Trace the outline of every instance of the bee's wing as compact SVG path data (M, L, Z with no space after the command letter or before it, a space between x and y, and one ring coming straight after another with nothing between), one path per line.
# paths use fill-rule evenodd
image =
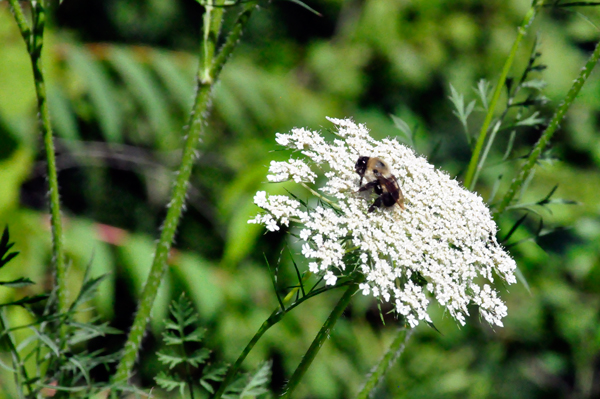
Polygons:
M382 179L386 190L391 193L398 193L393 195L401 209L405 209L404 204L404 197L397 180L395 176L391 174L391 177Z

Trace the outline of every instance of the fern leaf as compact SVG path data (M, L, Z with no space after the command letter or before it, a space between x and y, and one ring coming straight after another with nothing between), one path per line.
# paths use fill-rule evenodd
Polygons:
M181 395L183 396L185 391L185 387L186 383L183 381L176 379L176 377L170 376L165 373L161 371L158 375L154 378L157 384L162 388L168 391L178 388Z
M175 354L158 351L157 354L158 358L161 363L166 364L168 365L170 369L172 369L179 364L186 362L186 358Z

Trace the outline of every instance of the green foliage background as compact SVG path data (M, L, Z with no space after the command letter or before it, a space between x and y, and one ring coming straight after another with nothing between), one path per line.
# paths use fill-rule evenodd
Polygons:
M400 116L416 129L416 150L459 179L464 172L471 152L448 98L450 83L471 100L478 79L496 80L530 1L431 0L423 2L403 0L316 0L306 3L323 14L321 18L290 2L268 2L252 17L242 42L223 70L192 181L188 207L181 224L167 279L153 310L150 333L144 343L136 381L149 389L159 368L156 355L170 299L185 290L199 312L214 359L232 362L277 303L262 253L275 265L288 238L285 234L268 234L245 222L258 211L251 201L256 191L283 192L286 186L265 183L269 161L288 157L274 143L275 132L288 132L292 127L329 128L324 116L349 117L367 124L376 138L400 135L389 114ZM45 69L58 148L57 156L72 289L74 293L89 262L95 275L111 273L95 300L97 311L115 327L126 330L132 321L136 298L148 272L158 227L163 217L193 93L202 9L195 1L67 1L52 10L44 50ZM494 331L475 316L461 329L436 305L431 306L432 317L441 334L424 325L414 334L405 353L386 378L375 397L496 397L500 398L551 397L587 398L600 396L600 207L598 199L600 80L596 71L583 89L554 140L551 155L540 166L522 202L540 200L557 184L556 196L581 202L578 206L551 205L552 213L538 209L546 227L565 227L538 239L524 242L510 248L531 290L521 283L502 293L510 311L504 327ZM5 279L26 276L39 283L26 291L0 290L0 302L49 289L52 283L45 169L37 125L31 69L23 42L5 2L0 2L0 222L8 224L20 255L3 270ZM357 295L346 318L340 320L298 391L298 397L331 398L354 397L367 372L389 345L398 323L390 317L382 325L376 303ZM541 114L547 118L566 93L599 36L600 12L593 7L542 11L520 49L513 76L519 76L539 31L548 102ZM270 358L274 361L272 389L278 392L301 358L340 294L333 292L303 304L264 337L247 361L248 368ZM520 160L500 163L507 137L501 137L477 189L486 200L498 175L503 174L502 187L507 187ZM516 156L524 156L541 132L523 129L517 135ZM281 268L281 288L295 283L290 257L283 252ZM533 214L510 241L533 237L540 220ZM0 397L12 397L10 373L0 370ZM499 220L502 238L522 213L514 212ZM120 349L124 336L93 343L110 351ZM21 309L10 309L13 323L26 323L31 317ZM480 111L473 119L474 132L484 115Z

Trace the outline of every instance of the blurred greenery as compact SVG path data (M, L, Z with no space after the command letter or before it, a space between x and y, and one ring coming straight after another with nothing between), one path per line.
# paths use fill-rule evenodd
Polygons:
M277 304L263 254L275 265L285 246L297 250L287 234L269 234L245 222L258 211L251 201L256 191L283 192L285 185L266 184L268 162L287 158L274 143L275 134L295 127L330 128L324 117L352 117L370 128L374 137L402 136L389 115L401 116L416 133L415 149L457 178L462 178L471 152L449 99L451 83L469 101L477 97L472 89L480 78L496 81L530 1L432 0L424 2L396 0L314 0L306 3L324 16L320 17L290 2L269 2L254 14L238 48L223 70L192 179L188 208L182 220L170 264L169 278L163 282L140 358L136 382L149 390L161 368L156 355L170 300L185 290L200 315L200 324L208 329L205 342L215 361L232 362ZM72 297L78 290L86 266L91 262L94 276L110 273L94 300L97 312L113 326L126 331L133 320L135 301L148 272L182 142L181 132L192 102L202 9L196 1L65 1L51 9L43 55L53 123L57 137L57 154ZM436 305L431 306L432 319L441 334L424 325L418 327L397 365L392 368L374 397L594 398L600 396L600 203L598 199L600 152L600 81L597 70L586 84L555 137L550 155L540 164L522 202L536 202L558 185L555 197L579 201L579 205L550 205L551 212L537 208L546 228L563 227L550 234L509 247L532 292L521 283L503 291L509 314L503 327L494 330L474 316L461 329ZM38 130L31 68L23 42L5 1L0 3L0 222L8 226L20 255L2 270L4 280L24 276L38 284L18 290L0 289L0 303L48 290L52 281L50 235L44 160ZM357 295L344 319L339 321L297 393L298 397L323 398L354 397L366 374L392 341L398 322L389 316L382 324L376 303ZM541 39L541 62L549 67L537 76L549 83L544 93L551 101L539 111L547 119L566 93L599 36L600 12L594 7L542 10L520 48L512 76L519 77L538 33ZM273 360L272 390L279 393L341 293L332 291L298 307L265 336L246 361L247 370L256 369L264 360ZM487 200L498 175L502 175L500 192L507 187L522 158L541 133L525 127L517 131L514 158L501 162L509 136L501 132L476 190ZM540 218L532 213L508 243L535 236ZM285 250L280 268L280 288L294 284L295 273ZM11 373L0 368L0 397L13 397ZM524 211L512 211L498 220L503 238ZM110 351L118 350L126 338L112 335L92 344ZM15 324L27 322L32 317L21 309L11 309L8 315ZM474 132L484 116L476 110L472 123ZM106 371L98 370L96 378L107 378Z

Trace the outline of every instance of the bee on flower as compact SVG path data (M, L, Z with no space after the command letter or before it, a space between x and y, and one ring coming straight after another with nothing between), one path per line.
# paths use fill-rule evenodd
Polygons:
M394 139L374 140L365 125L347 119L327 118L336 126L336 140L328 141L318 132L297 128L286 134L276 134L277 143L294 151L292 157L286 162L271 162L267 179L272 182L292 180L310 190L320 202L310 209L291 196L271 195L261 191L256 194L254 202L264 211L248 222L262 224L271 232L295 222L299 230L303 256L307 259L309 271L323 275L327 285L334 285L338 278L356 270L364 274L365 282L360 285L362 293L393 304L395 309L413 328L422 320L431 322L427 309L432 297L447 310L451 316L464 325L469 303L478 305L480 313L490 324L501 326L508 309L490 284L496 276L511 284L515 283L515 262L495 239L497 228L487 207L480 196L465 189L458 182ZM358 256L345 256L351 251Z

